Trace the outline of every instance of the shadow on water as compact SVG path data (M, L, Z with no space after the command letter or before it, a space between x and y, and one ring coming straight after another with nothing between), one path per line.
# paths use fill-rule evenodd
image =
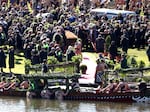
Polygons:
M150 104L134 103L121 103L103 102L98 102L88 101L90 102L84 101L59 101L55 100L33 99L20 98L4 97L0 97L0 112L133 112L149 112L150 108Z

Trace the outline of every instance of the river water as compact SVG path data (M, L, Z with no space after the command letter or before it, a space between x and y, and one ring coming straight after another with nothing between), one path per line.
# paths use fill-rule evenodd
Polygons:
M150 112L150 104L138 103L121 103L103 102L98 102L88 101L90 102L84 101L61 101L53 100L35 99L30 99L14 97L0 97L0 112Z

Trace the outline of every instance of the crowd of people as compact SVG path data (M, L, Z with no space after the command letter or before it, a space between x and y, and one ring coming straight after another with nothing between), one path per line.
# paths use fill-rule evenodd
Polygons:
M0 85L0 89L1 91L5 90L9 90L24 89L29 89L30 85L29 87L30 83L29 85L29 81L25 80L21 81L22 80L18 80L20 79L15 76L9 77L2 76L1 78Z
M55 4L53 1L50 6L47 5L42 2L38 2L36 9L36 12L32 13L28 4L27 1L22 1L17 3L19 4L14 3L9 5L5 2L1 2L0 13L0 46L8 45L12 47L9 53L10 58L9 69L14 67L14 51L20 51L24 52L24 58L31 60L32 64L33 65L42 63L49 56L55 56L59 62L63 62L63 56L67 54L67 60L71 60L71 57L78 54L81 54L82 49L90 50L90 46L95 47L94 50L99 53L99 52L103 53L108 52L110 55L110 59L114 60L118 54L117 52L119 47L121 47L123 52L128 52L128 48L135 48L139 49L147 47L147 41L150 35L149 24L149 16L148 9L150 5L148 4L144 4L138 2L134 7L137 14L136 16L130 15L124 18L120 13L117 17L110 19L105 14L99 17L96 15L90 15L90 8L96 8L97 6L96 4L89 7L86 6L83 1L74 2L74 4L65 3L61 4ZM76 42L74 46L66 46L66 39L65 30L68 30L76 34L80 40ZM4 63L0 63L0 68L6 68L6 56L3 48L0 48L0 61ZM142 17L140 15L140 11L144 12ZM106 7L103 3L99 7ZM45 16L43 14L45 13L50 13ZM139 7L138 3L143 5ZM142 10L139 9L142 7Z

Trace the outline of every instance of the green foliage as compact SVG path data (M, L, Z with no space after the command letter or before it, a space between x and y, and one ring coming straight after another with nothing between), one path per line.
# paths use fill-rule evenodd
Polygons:
M118 62L118 64L115 64L114 69L116 71L117 71L121 70L121 66Z
M143 77L141 78L135 78L135 81L138 82L144 81L145 82L149 82L150 81L149 77Z
M82 57L78 55L79 56L74 56L72 57L72 61L75 63L80 63L82 61Z
M114 69L114 67L115 65L113 60L106 60L106 63L109 69Z
M120 77L124 79L127 75L126 73L122 72L119 74Z
M145 66L145 62L141 60L139 63L139 68L144 68Z
M150 78L145 76L144 78L143 76L143 80L146 82L150 82Z
M56 58L53 56L49 56L48 59L47 63L50 64L57 64L58 62L57 58Z

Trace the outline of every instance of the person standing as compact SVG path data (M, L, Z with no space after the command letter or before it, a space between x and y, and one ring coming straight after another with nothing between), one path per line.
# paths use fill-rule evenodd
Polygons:
M140 30L139 26L135 26L134 31L135 45L135 47L139 50L140 50L141 44L141 37Z
M44 60L45 58L47 61L47 52L46 48L42 48L39 53L40 58L40 62L41 64Z
M9 60L8 64L9 62L9 66L10 74L12 72L11 69L14 68L14 59L15 61L14 54L14 47L10 47L9 51L8 52L9 56Z
M3 72L3 68L6 68L6 56L4 50L3 52L3 48L0 48L0 64L1 72Z
M75 56L74 48L72 46L68 46L68 48L66 52L66 61L71 61L73 56Z
M48 68L47 61L48 60L44 59L42 65L42 75L46 74L48 72Z
M146 51L147 56L149 61L150 61L150 39L148 39L147 43L148 41L148 49Z
M0 26L0 46L3 45L4 45L6 37L5 32L4 34L3 28L4 27Z
M129 45L129 40L124 33L121 37L121 43L122 51L126 53L127 53Z
M115 41L112 41L109 47L109 49L110 59L114 61L114 60L116 57L118 53L117 52L117 47Z
M39 52L37 50L33 49L32 48L31 55L31 61L32 65L40 64Z
M106 48L106 43L104 38L103 38L100 34L96 40L96 49L98 53L104 53L104 52Z
M81 39L83 49L85 47L87 50L88 48L88 37L87 32L84 26L83 25L79 25L79 30L77 36L78 34L79 39Z
M95 75L95 82L98 86L98 90L99 90L103 87L104 81L104 70L107 69L107 64L106 64L104 59L100 59L102 60L98 59L97 62L96 70Z

